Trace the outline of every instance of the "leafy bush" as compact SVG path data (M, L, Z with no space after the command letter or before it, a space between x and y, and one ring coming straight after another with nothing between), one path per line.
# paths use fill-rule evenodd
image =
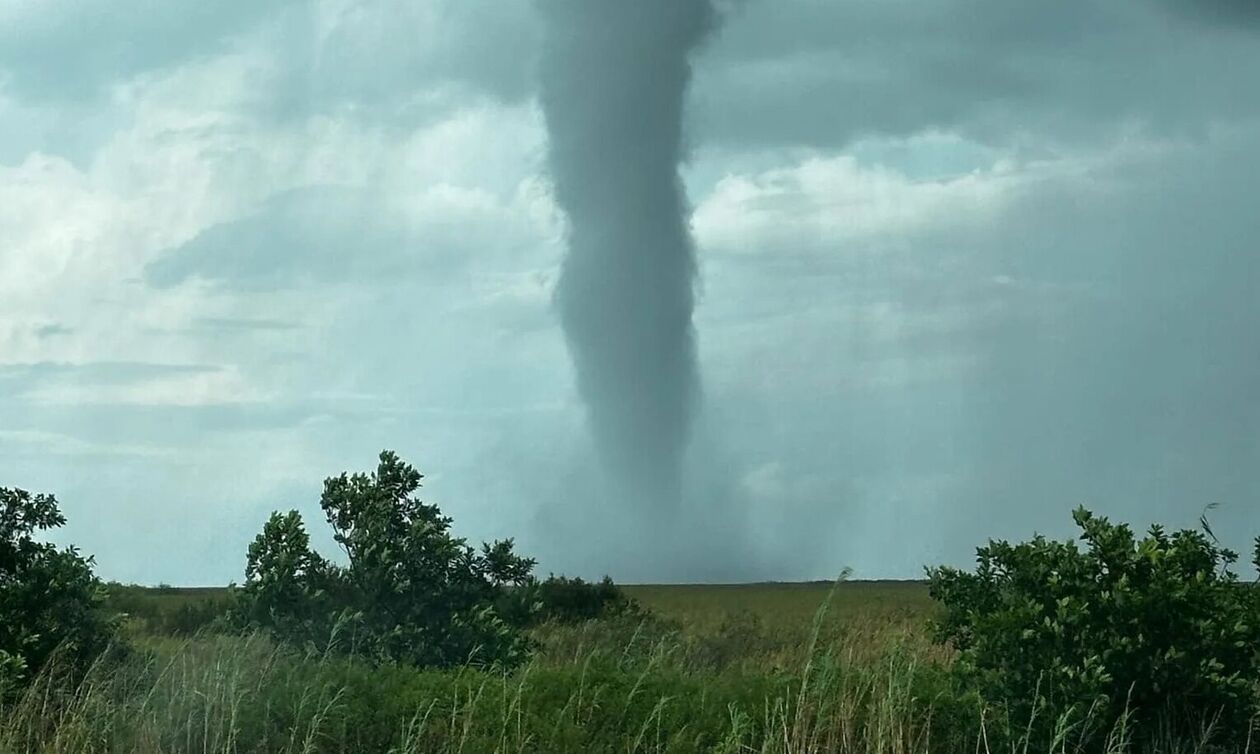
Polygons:
M508 588L526 584L535 561L515 555L511 540L483 544L480 552L450 533L451 518L412 496L420 486L421 474L387 450L381 454L376 473L335 476L326 480L320 505L349 564L339 567L312 550L299 513L274 514L249 548L245 582L239 593L237 623L267 629L283 639L428 667L480 664L514 665L523 658L528 644L519 626L507 623L494 606Z
M315 644L322 648L333 640L333 631L342 613L350 614L352 606L346 603L355 595L347 594L342 582L346 580L338 568L313 551L301 517L296 510L285 514L273 512L263 529L248 548L245 584L236 594L237 599L233 609L233 620L242 627L266 629L283 640L297 644Z
M580 578L571 578L553 575L538 584L536 594L542 619L568 623L596 619L608 615L639 611L638 603L630 598L606 575L600 582L586 582Z
M1260 599L1254 586L1240 583L1232 568L1238 555L1218 545L1209 528L1168 533L1156 525L1139 541L1128 527L1094 515L1082 508L1073 513L1085 547L1038 537L1018 545L996 540L979 549L974 574L946 567L928 569L931 593L946 609L937 625L938 639L951 643L959 652L956 667L968 684L991 702L1006 704L1014 720L1048 740L1073 725L1080 740L1097 739L1120 725L1145 736L1190 736L1213 724L1217 740L1232 742L1246 738L1258 709L1256 681L1260 676ZM1260 569L1260 537L1254 559Z
M26 683L47 664L56 651L69 667L82 668L108 644L114 627L99 608L103 596L101 586L92 570L92 559L82 557L74 547L60 548L38 539L40 533L65 525L65 520L53 495L34 494L22 489L0 488L0 699Z
M546 622L572 624L622 614L640 614L642 610L638 603L627 595L607 575L599 582L588 582L579 578L552 575L541 581L531 578L523 585L505 592L498 604L499 613L515 625L533 625Z

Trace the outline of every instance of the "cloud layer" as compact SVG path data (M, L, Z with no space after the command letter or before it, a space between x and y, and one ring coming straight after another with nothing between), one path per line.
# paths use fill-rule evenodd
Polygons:
M245 544L273 507L315 512L320 480L394 447L429 475L427 490L471 537L515 536L550 569L630 579L824 578L851 564L864 576L915 576L923 562L962 562L984 537L1066 532L1067 510L1082 501L1131 520L1191 524L1211 501L1224 531L1260 531L1250 496L1260 478L1260 351L1255 347L1260 109L1250 74L1260 66L1260 26L1248 3L1075 0L1050 6L957 0L926 10L920 2L726 2L721 30L700 49L683 122L692 157L683 169L701 277L694 323L705 388L685 484L707 491L703 526L748 539L747 549L707 547L686 563L654 559L642 541L619 540L578 515L600 491L577 388L553 304L565 230L546 168L548 141L537 97L542 20L533 2L350 2L168 4L139 20L89 0L70 4L0 3L0 484L58 492L72 521L66 536L95 554L107 578L213 584L239 578Z

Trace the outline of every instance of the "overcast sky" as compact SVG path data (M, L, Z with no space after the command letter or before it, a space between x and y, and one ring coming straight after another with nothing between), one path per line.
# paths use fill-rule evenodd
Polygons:
M1209 502L1227 541L1243 550L1260 528L1260 86L1260 6L1249 0L1108 0L1029 3L1006 0L746 0L727 4L719 28L696 54L684 125L691 158L683 167L700 273L695 323L703 400L688 472L710 501L702 519L739 542L680 564L620 539L601 505L596 461L552 297L564 248L565 217L552 197L536 64L543 38L536 6L523 0L119 2L0 0L0 484L57 493L71 523L59 538L93 554L107 579L204 585L241 579L246 545L272 509L299 508L319 530L318 494L325 475L371 467L379 450L392 447L427 475L424 492L472 539L512 536L548 570L635 580L828 578L849 565L862 577L917 577L924 562L965 563L984 538L1070 533L1069 510L1081 502L1138 524L1192 525Z

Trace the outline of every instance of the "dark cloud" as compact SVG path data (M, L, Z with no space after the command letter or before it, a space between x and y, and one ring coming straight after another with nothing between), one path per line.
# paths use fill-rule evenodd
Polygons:
M730 13L721 35L698 61L693 128L707 140L748 147L788 145L842 146L857 138L879 134L906 135L932 128L965 132L983 140L1005 144L1034 138L1049 145L1091 139L1133 122L1161 132L1199 133L1219 117L1260 114L1260 98L1242 96L1238 80L1220 74L1222 60L1244 68L1260 62L1260 37L1233 35L1167 14L1149 0L1079 1L1045 4L1010 3L999 0L960 0L951 3L782 1L746 2Z
M971 547L988 537L1068 532L1070 508L1083 503L1141 525L1154 519L1189 525L1208 502L1224 501L1223 518L1254 530L1253 492L1260 449L1260 357L1253 331L1260 318L1260 260L1254 252L1260 221L1249 208L1260 163L1260 135L1245 129L1202 140L1165 143L1097 159L1088 169L1045 179L981 224L936 224L871 240L818 243L806 252L776 245L733 265L713 263L700 322L711 404L739 423L723 433L746 469L770 462L782 467L783 488L767 504L796 511L778 530L782 542L828 530L835 548L863 572L912 576L923 560L966 561ZM759 305L746 308L739 297L755 285Z
M1049 497L1075 496L1147 515L1192 510L1216 499L1248 506L1260 435L1260 357L1250 333L1260 314L1255 288L1260 266L1253 249L1260 222L1248 208L1260 157L1256 136L1234 134L1194 147L1175 149L1165 160L1120 165L1101 179L1125 189L1084 198L1064 193L1026 204L983 244L990 264L999 262L1016 277L1080 292L1018 341L994 344L978 385L980 425L966 430L994 477Z
M1252 0L1156 0L1168 10L1186 17L1227 28L1234 28L1247 31L1253 31L1260 27L1260 5Z

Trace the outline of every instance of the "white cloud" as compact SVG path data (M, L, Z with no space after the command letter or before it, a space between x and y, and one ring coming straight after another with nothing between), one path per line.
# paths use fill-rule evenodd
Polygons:
M123 384L94 384L82 381L64 382L38 386L16 397L38 405L53 406L70 406L100 404L116 406L211 406L227 404L259 403L274 397L251 385L236 368L227 368L220 370L200 371L195 373L143 378Z
M131 445L116 443L94 443L61 433L34 430L0 430L0 448L5 448L6 455L15 456L21 453L36 454L46 453L61 456L81 457L86 456L129 456L153 458L171 457L176 454L173 449L159 446L139 445Z
M1079 154L1025 162L999 153L989 164L960 173L914 176L889 164L862 162L854 153L863 153L865 144L858 142L851 153L815 153L791 163L757 171L724 175L699 201L692 220L697 241L703 252L755 254L848 253L924 239L940 228L980 227L993 222L1003 211L1045 182L1072 179L1093 168L1099 157ZM901 141L914 149L935 151L942 162L950 162L950 152L967 155L975 151L965 142L941 143L928 139L926 148L914 138Z

